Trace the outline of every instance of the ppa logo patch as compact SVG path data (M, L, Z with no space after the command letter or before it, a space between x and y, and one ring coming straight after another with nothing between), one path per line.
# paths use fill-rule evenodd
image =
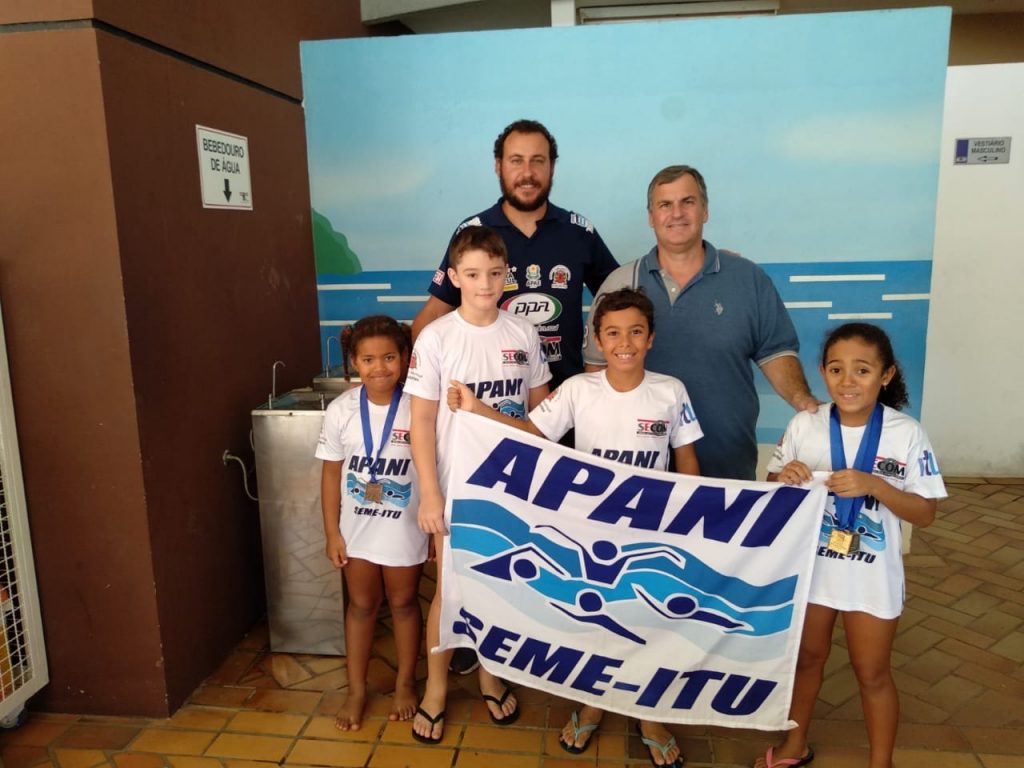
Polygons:
M661 420L637 419L637 435L652 437L661 437L667 434L669 421Z
M502 361L503 365L507 365L526 366L528 363L528 353L524 350L518 349L516 350L502 350Z
M390 444L397 446L407 446L411 445L409 430L397 429L393 429L391 437Z

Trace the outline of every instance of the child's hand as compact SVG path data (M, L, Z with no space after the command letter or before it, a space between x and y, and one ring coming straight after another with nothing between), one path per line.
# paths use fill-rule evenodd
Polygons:
M845 469L832 473L825 483L826 487L838 496L847 498L871 495L875 495L874 489L878 480L873 475L853 469Z
M342 568L348 564L347 551L347 547L343 537L339 534L328 537L326 545L326 555L335 568Z
M418 512L418 525L421 530L429 534L446 534L447 530L444 524L444 498L439 495L434 496L421 496Z
M799 461L794 460L785 465L782 470L778 473L777 481L789 485L799 485L811 480L813 476L811 471L807 465Z
M469 412L473 412L477 403L479 402L475 395L469 387L458 381L452 379L447 394L447 403L450 409L455 412L461 409Z

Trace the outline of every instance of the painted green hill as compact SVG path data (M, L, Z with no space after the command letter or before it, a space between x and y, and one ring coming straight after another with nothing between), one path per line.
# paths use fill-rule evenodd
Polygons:
M362 267L358 257L349 246L345 235L335 230L329 220L313 209L312 216L313 240L316 270L317 274L356 274L362 272Z

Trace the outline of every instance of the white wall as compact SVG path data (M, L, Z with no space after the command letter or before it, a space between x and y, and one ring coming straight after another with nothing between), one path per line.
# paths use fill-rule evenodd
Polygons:
M921 419L934 445L944 475L1024 477L1024 229L1024 64L994 65L953 67L948 70L938 193L936 234ZM1012 136L1009 165L953 165L955 139L963 138Z

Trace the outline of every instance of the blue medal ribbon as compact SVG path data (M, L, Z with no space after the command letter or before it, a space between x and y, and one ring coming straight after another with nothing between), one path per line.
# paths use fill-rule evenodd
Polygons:
M871 474L880 441L883 417L883 406L877 402L858 447L853 469ZM834 403L830 410L830 442L832 471L847 469L846 460L838 409ZM836 495L835 500L836 517L841 530L852 531L857 516L865 500L865 496L843 498Z
M377 483L376 466L390 435L397 412L402 392L397 386L392 395L379 445L375 456L373 456L373 440L370 430L370 423L368 397L365 386L360 389L360 414L364 445L367 457L373 457L370 467L370 479L372 483Z

